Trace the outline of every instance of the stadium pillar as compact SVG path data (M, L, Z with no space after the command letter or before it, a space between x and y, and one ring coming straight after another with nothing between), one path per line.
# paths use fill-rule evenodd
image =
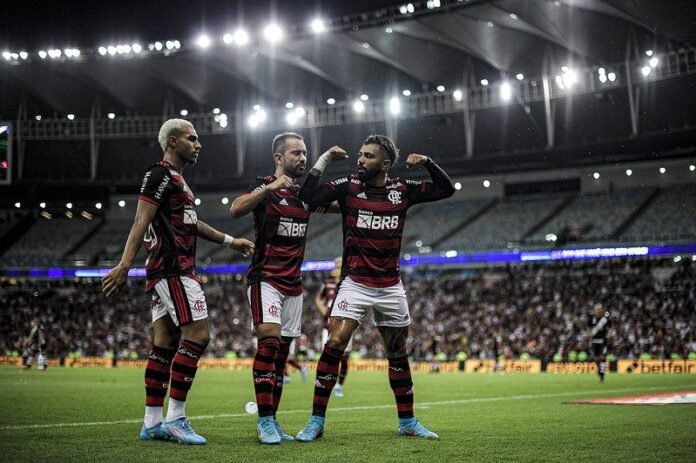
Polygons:
M465 87L462 94L462 101L464 109L463 112L465 135L466 158L471 158L473 155L475 123L475 113L472 112L470 108L470 97L468 88Z
M554 109L551 101L549 80L548 75L545 70L542 80L544 99L545 118L546 136L547 140L546 147L549 149L553 148L555 144L555 132Z
M92 109L89 124L90 148L90 180L96 180L97 171L99 146L99 140L96 139L96 131L95 129L96 119L99 115L100 111L100 104L97 102L92 105Z
M26 121L26 106L24 98L23 96L17 114L17 120L14 139L16 144L17 162L17 179L20 180L23 176L23 166L26 143L23 141L22 130L23 125Z
M319 151L321 148L321 137L322 133L320 128L316 127L310 127L309 132L310 136L311 154L310 152L311 160L311 166L317 161L319 155Z
M640 88L635 88L634 92L632 67L630 61L630 43L628 44L625 59L625 69L627 88L629 100L629 106L632 135L637 137L639 130L639 104Z
M237 108L235 111L235 138L236 158L237 162L236 171L237 176L241 176L244 171L246 136L246 132L244 126L244 115L240 104L238 102Z

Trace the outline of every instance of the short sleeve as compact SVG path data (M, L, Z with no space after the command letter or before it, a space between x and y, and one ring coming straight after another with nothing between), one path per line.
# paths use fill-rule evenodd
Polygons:
M155 166L146 173L143 179L139 195L139 200L142 200L158 206L162 204L171 181L171 175L168 169L162 166Z

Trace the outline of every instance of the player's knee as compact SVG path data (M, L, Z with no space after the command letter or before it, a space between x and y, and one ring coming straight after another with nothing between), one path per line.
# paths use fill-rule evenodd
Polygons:
M326 344L326 346L332 349L337 350L342 352L346 349L349 339L343 339L339 337L330 337Z

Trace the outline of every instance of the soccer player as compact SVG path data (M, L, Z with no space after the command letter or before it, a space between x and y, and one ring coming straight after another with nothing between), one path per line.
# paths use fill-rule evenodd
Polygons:
M593 359L598 368L598 375L601 383L603 384L606 370L607 342L608 330L611 324L609 311L605 311L601 302L594 305L593 315L590 322L591 332L591 351L593 355Z
M319 179L330 161L348 158L346 152L335 146L319 158L300 190L300 197L311 204L337 200L343 216L343 255L342 278L329 321L330 334L317 366L312 415L307 425L297 435L297 441L308 442L323 436L326 409L332 389L337 381L339 364L349 340L363 318L372 309L376 325L382 337L389 365L388 376L397 404L399 435L439 438L436 434L428 430L414 417L413 408L414 401L412 380L407 353L407 341L410 318L406 296L399 272L399 256L406 212L414 204L442 199L451 196L455 190L447 174L428 157L420 154L410 154L406 161L407 167L424 166L430 174L433 182L406 180L387 177L388 171L397 161L398 151L392 140L383 135L371 135L365 140L358 154L357 174L339 178L319 187Z
M146 263L146 292L152 293L151 307L154 333L153 345L145 371L146 404L144 422L140 435L141 440L170 440L189 444L202 445L208 441L192 429L185 412L186 399L195 377L199 361L209 342L208 310L195 268L196 241L198 237L227 246L247 257L253 252L254 244L249 240L231 237L198 220L194 207L194 197L182 175L184 168L189 164L195 164L202 146L193 125L184 119L170 119L163 124L157 137L164 152L164 158L150 167L143 178L134 223L129 234L121 260L102 280L102 286L107 298L116 292L124 285L140 245L144 241L148 256ZM164 400L171 382L171 388L166 420L162 418Z
M307 376L307 366L305 363L308 357L308 338L306 334L301 334L298 338L294 339L291 344L287 363L300 371L302 380L305 383ZM284 383L290 383L290 378L286 371Z
M315 304L323 317L324 325L322 331L322 337L321 344L323 348L328 340L329 330L329 319L333 302L336 296L340 279L342 260L340 257L335 260L336 266L329 274L329 278L325 279L319 291L315 297ZM349 367L349 357L352 350L352 336L341 358L338 376L338 381L334 389L334 395L339 398L344 396L343 388Z
M46 345L46 340L43 326L37 317L31 319L30 323L31 327L30 332L24 340L22 344L23 348L23 369L30 369L35 358L39 370L46 370L46 360L43 354L43 350Z
M307 227L311 211L324 210L322 206L311 208L298 197L296 179L305 173L307 151L302 135L286 131L273 138L272 146L275 175L258 178L256 184L233 201L230 210L231 216L237 218L253 212L255 233L255 251L247 273L247 293L252 315L254 330L258 343L253 365L253 381L258 408L257 435L261 444L280 444L282 440L288 441L293 440L292 436L285 434L275 417L282 395L286 364L291 342L300 335L303 294L300 269L304 256Z

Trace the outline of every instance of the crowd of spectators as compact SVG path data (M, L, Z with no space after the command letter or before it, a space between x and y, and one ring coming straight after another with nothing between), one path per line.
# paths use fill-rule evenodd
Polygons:
M610 352L620 358L636 358L646 354L654 358L684 357L696 348L696 263L690 258L677 261L670 259L633 259L525 264L472 269L405 270L403 277L412 313L411 342L413 357L424 361L442 353L452 360L458 352L465 352L469 358L493 358L498 337L497 352L515 358L524 355L549 361L555 354L589 350L589 320L594 302L601 302L611 315L612 325L609 331ZM98 279L60 280L0 279L0 303L8 317L0 328L0 353L16 353L33 317L38 316L46 331L48 343L45 353L50 357L115 355L121 358L144 358L150 350L150 302L142 279L131 279L121 292L107 300L102 294ZM253 355L250 315L246 300L246 287L242 275L206 276L204 284L211 322L211 343L207 355L249 357ZM303 276L306 290L303 329L314 352L321 352L320 337L322 320L312 302L325 274L310 273ZM354 337L354 351L366 358L383 358L378 332L369 320L361 326Z

